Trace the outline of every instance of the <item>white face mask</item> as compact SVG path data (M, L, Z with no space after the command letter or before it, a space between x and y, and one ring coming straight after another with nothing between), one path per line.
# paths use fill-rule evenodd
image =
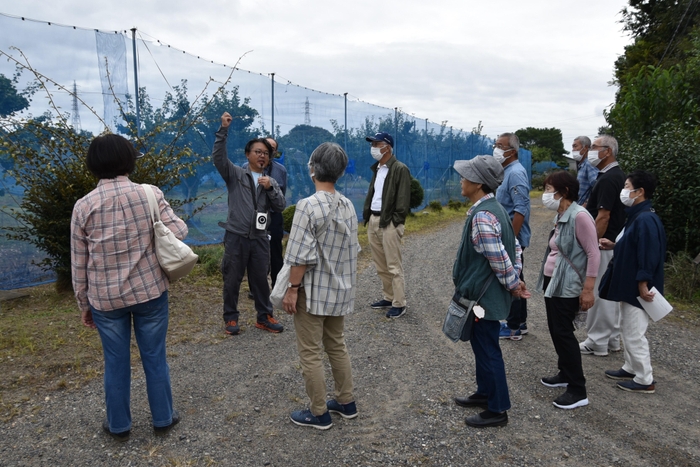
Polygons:
M571 158L578 162L581 161L582 157L582 156L580 153L580 151L572 151L572 153Z
M599 151L595 150L589 150L588 155L588 160L591 165L595 167L600 163L603 160L598 158Z
M496 147L496 148L493 149L493 156L499 164L502 164L506 159L504 156L505 151L502 149Z
M542 202L544 206L548 209L556 211L559 208L561 199L554 199L554 195L558 192L551 193L543 193L542 198Z
M630 198L629 194L633 191L637 191L636 189L634 190L626 189L622 189L620 195L620 199L623 204L628 207L630 207L633 205L636 198Z
M381 160L383 156L382 152L382 148L376 147L371 147L370 149L372 158L377 161Z

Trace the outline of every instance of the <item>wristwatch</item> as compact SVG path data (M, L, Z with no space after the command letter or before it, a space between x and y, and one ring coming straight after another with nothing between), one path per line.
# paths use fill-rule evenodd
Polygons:
M293 284L290 282L288 282L288 288L298 288L302 287L302 283L297 284Z

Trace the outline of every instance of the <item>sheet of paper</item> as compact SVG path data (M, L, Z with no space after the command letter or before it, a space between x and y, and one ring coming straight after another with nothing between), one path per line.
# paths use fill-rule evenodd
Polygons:
M638 300L644 309L652 319L655 322L666 316L672 309L672 307L668 301L659 293L656 287L652 287L651 292L655 293L655 295L652 302L643 301L639 296Z

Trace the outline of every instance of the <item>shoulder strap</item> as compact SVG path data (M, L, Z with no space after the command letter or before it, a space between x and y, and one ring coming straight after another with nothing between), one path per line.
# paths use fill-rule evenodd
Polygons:
M481 299L495 277L495 273L493 273L485 283L476 301L478 303Z
M157 202L156 200L154 191L152 186L148 184L142 184L148 200L150 210L152 222L154 223L161 220Z
M336 189L331 206L328 215L327 215L323 225L317 230L316 234L316 238L318 238L324 233L327 228L339 205L340 195Z

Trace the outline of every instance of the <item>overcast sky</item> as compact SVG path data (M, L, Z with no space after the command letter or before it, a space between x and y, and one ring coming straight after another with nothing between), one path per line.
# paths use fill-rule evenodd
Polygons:
M408 113L470 131L481 120L484 133L491 136L529 126L561 128L566 148L570 148L572 138L581 134L593 136L604 122L603 110L613 102L615 89L610 84L614 62L631 40L622 30L620 11L628 2L620 0L484 0L382 1L284 0L212 1L68 0L53 2L34 0L0 0L1 13L87 28L122 30L137 27L142 33L183 50L222 63L232 64L248 50L239 67L265 74L275 71L277 80L335 94L349 93L349 97L389 108L397 107Z

